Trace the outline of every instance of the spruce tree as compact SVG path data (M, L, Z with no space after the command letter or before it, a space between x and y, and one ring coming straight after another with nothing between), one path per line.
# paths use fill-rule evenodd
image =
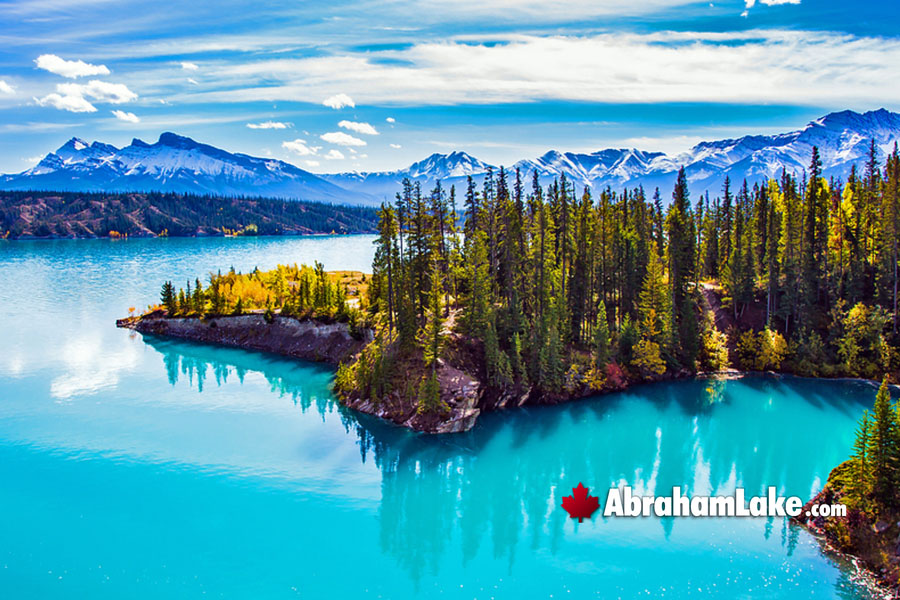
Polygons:
M872 483L873 496L881 507L892 507L896 502L897 463L898 453L897 415L891 403L887 382L887 377L885 377L877 393L873 411L873 420L868 452L869 459L871 463Z
M666 219L668 243L669 286L671 298L672 331L679 361L686 366L693 365L697 352L697 325L694 313L694 305L689 286L694 280L695 256L695 233L693 219L691 212L685 171L683 167L679 170L673 194L673 201Z
M162 287L160 298L162 303L166 308L168 316L174 316L177 312L177 299L174 287L171 281L165 281Z
M424 331L423 348L425 362L433 374L436 370L436 366L443 344L442 293L441 275L439 263L435 260L432 267L431 282L429 293L429 307L427 317L427 324Z
M601 368L605 367L609 359L610 349L610 334L609 330L605 303L601 300L599 304L593 338L594 356L595 364L597 368Z
M867 499L871 489L871 466L869 456L869 447L871 435L871 425L867 409L859 422L855 437L854 447L854 454L852 460L852 478L849 491L851 497L860 509L865 509Z

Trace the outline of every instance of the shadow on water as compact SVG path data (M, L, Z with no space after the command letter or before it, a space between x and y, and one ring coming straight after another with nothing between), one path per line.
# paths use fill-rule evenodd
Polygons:
M874 388L864 383L814 381L788 377L753 376L730 380L698 379L654 384L558 406L538 406L484 415L474 430L461 434L437 436L418 434L342 407L326 392L333 373L328 367L270 355L146 336L144 341L161 354L170 384L186 377L199 390L256 372L262 374L275 394L288 398L303 411L337 412L346 431L356 436L361 462L373 461L381 473L381 497L378 512L380 546L418 584L428 574L438 574L444 561L458 558L466 565L486 552L512 569L520 552L546 552L556 557L566 534L567 515L558 508L562 497L581 481L604 501L608 487L627 483L639 494L668 493L674 486L694 495L731 494L737 486L754 495L772 484L783 494L807 497L849 449L855 417L874 401ZM639 535L657 545L694 534L695 520L647 518L639 526ZM760 518L752 530L760 543L777 542L784 556L794 554L800 531L782 522L780 536L771 536L778 523Z

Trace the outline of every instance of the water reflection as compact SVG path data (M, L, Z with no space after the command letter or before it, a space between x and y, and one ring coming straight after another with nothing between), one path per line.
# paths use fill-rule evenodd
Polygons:
M328 388L331 372L328 367L320 364L295 361L283 357L182 341L177 341L143 333L143 340L152 348L161 354L168 382L174 386L183 377L191 387L202 393L210 377L216 386L221 387L228 384L230 377L242 385L248 373L260 373L269 384L270 391L280 397L289 399L305 413L312 408L321 415L342 408L333 398Z
M377 512L379 546L416 585L458 561L463 567L488 556L515 573L524 555L527 564L539 555L566 561L568 535L609 551L654 552L663 548L684 553L679 571L660 574L662 583L704 571L698 560L713 549L754 563L760 555L793 557L802 532L784 520L760 519L711 520L682 518L596 519L579 527L568 519L558 504L581 481L603 500L609 486L629 485L642 494L667 493L676 485L688 494L732 494L737 486L754 495L774 484L782 494L808 497L849 448L851 431L845 421L871 403L869 386L772 377L751 377L734 380L694 380L636 387L628 391L562 406L536 407L485 416L475 429L465 434L436 437L416 434L340 407L328 392L330 370L287 359L145 336L147 344L161 354L169 384L185 380L198 391L242 381L252 373L263 375L273 393L294 403L304 413L339 413L344 430L356 436L359 452L357 462L376 464L381 480Z

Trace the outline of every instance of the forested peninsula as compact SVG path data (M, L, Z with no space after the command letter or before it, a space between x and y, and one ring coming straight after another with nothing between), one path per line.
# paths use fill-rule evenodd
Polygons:
M864 411L859 421L852 456L832 471L823 489L804 508L798 520L823 539L828 548L856 557L863 568L894 597L900 592L900 402L892 403L886 377L877 392L872 412ZM843 503L847 508L847 514L827 517L810 516L807 512L811 505Z
M552 403L626 387L629 383L731 369L780 371L809 376L896 377L900 368L898 325L898 239L900 235L900 160L896 147L882 166L872 143L869 161L843 181L823 179L818 151L813 148L809 169L798 178L784 171L778 180L725 185L720 196L691 199L683 169L666 206L659 190L582 190L580 196L565 176L543 187L535 174L526 182L524 172L489 171L480 186L470 177L465 190L435 188L426 193L418 182L405 181L395 203L379 209L373 273L350 282L325 271L323 265L282 267L269 272L215 274L180 291L167 281L158 306L124 324L141 329L154 319L196 319L213 325L225 317L255 311L266 316L260 324L287 318L326 323L341 322L367 342L354 355L341 359L333 386L342 403L424 432L468 430L483 411L534 403Z
M154 192L148 193L107 193L0 191L0 238L11 239L54 238L78 238L165 237L241 235L289 235L323 233L374 233L377 222L376 209L310 202L262 198L235 198Z

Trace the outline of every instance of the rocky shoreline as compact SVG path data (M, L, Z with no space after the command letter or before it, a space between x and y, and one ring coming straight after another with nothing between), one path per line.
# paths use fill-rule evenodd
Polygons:
M364 330L355 337L346 323L293 318L274 315L268 321L263 313L209 317L166 317L162 310L139 317L133 317L117 320L117 327L131 329L140 333L171 337L193 341L272 353L309 361L324 362L336 365L358 353L371 339L371 330Z
M147 334L277 354L303 360L322 362L336 366L343 362L352 361L373 338L374 331L367 329L354 333L346 323L305 318L301 319L273 314L268 320L263 312L211 317L167 317L163 309L143 315L116 320L116 326ZM420 413L410 395L396 391L383 398L375 399L352 394L342 397L341 401L345 406L419 432L438 434L463 432L471 429L483 412L519 407L528 404L557 404L593 395L625 389L631 383L625 378L608 378L602 389L595 389L583 384L570 385L564 393L553 395L542 394L530 388L493 389L485 385L482 371L471 355L473 351L468 340L454 334L450 346L455 348L448 358L439 359L437 371L441 400L448 410L432 413ZM672 380L676 374L659 378Z
M886 598L900 598L900 515L883 515L877 521L849 504L846 516L810 517L806 515L813 505L829 505L847 502L845 486L852 476L849 460L832 470L822 490L804 506L799 516L792 519L804 527L819 540L825 552L843 557L855 566L857 572L855 579L876 595Z

